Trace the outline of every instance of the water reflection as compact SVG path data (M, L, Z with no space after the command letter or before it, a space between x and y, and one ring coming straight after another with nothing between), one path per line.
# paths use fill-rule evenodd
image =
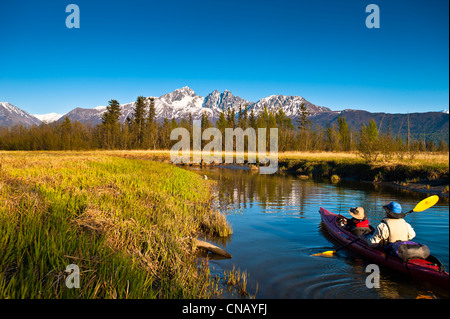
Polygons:
M426 194L416 193L365 183L344 181L334 184L327 181L304 179L295 176L263 175L248 170L216 168L195 168L217 182L216 191L217 199L215 203L217 209L226 214L233 228L233 235L221 244L234 256L231 260L210 261L216 269L230 269L234 266L249 273L249 291L258 286L257 298L416 298L420 296L434 296L448 298L448 292L412 281L408 278L383 269L381 275L381 289L368 289L365 285L366 274L365 268L368 262L346 250L340 251L337 257L332 258L310 257L312 253L331 247L339 247L321 228L319 207L324 207L336 213L347 215L349 207L362 206L366 210L372 225L376 226L385 215L382 206L393 200L400 202L406 212L412 209ZM426 243L434 254L441 260L448 270L448 245L449 239L448 198L442 197L437 205L425 212L410 214L407 219L417 232L416 241Z

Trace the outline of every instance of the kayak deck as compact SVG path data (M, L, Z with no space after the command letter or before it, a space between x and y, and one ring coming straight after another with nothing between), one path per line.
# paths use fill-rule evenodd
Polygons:
M445 270L443 266L438 259L432 256L426 259L412 259L407 262L380 249L369 247L363 238L348 246L349 249L365 257L378 265L386 267L420 280L423 280L447 289L449 288L449 275ZM319 211L321 215L322 221L330 235L336 240L343 245L347 245L359 237L346 230L338 224L338 216L343 216L335 214L321 207Z

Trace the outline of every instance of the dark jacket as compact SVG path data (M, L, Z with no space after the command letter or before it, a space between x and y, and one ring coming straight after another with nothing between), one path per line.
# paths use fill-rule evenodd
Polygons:
M346 223L345 229L349 231L358 236L366 234L370 232L371 230L369 226L369 220L365 219L363 220L359 220L354 218L350 218L352 219L347 220L347 225Z

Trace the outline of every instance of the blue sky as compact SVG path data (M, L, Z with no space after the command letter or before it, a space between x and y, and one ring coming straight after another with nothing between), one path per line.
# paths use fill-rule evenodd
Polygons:
M445 0L413 1L385 0L326 0L306 1L226 0L102 1L73 0L63 1L17 1L0 1L0 101L7 101L33 114L67 112L76 107L93 107L106 104L111 98L123 103L134 101L138 95L158 96L187 85L199 95L205 96L216 88L221 92L227 89L247 100L256 101L271 94L300 95L312 103L338 110L349 108L395 113L438 111L449 108L449 2ZM80 29L68 29L65 24L66 16L65 8L72 2L80 7ZM365 24L366 16L365 8L372 2L380 7L380 29L368 29Z

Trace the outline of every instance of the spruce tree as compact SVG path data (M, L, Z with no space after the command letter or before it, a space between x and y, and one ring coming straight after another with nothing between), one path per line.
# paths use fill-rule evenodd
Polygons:
M248 126L256 130L257 126L257 120L253 110L253 108L250 112L248 123Z
M103 131L101 144L105 146L106 148L111 149L118 147L120 128L119 120L121 115L120 106L119 102L116 100L109 100L106 112L102 116L102 126L103 124L102 131Z
M227 120L226 120L224 112L222 112L219 114L219 118L217 122L216 123L216 128L217 128L221 131L222 135L224 134L226 126L227 126Z
M202 114L201 121L201 129L202 131L210 127L211 127L211 121L210 123L208 115L206 111L205 110Z
M134 109L132 125L131 125L134 142L134 147L142 148L144 140L146 111L147 105L146 100L143 96L139 96L136 101Z
M307 131L309 124L310 126L311 120L307 118L310 114L310 113L305 105L305 103L302 103L300 107L300 112L298 120L297 118L298 128L302 131Z
M62 142L61 149L64 150L71 150L72 148L72 127L71 120L66 116L61 124L61 144Z
M146 128L146 138L144 142L144 146L148 148L155 149L157 148L158 142L157 132L156 113L155 102L153 97L149 97L148 99L149 103L148 102L149 108L146 123L145 130Z

